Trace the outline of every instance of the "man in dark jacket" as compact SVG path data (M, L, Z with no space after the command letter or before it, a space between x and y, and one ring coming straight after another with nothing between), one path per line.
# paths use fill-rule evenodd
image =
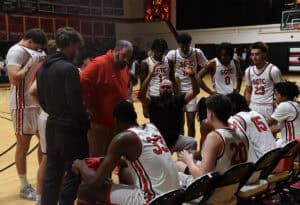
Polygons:
M48 57L45 62L39 70L37 76L37 88L39 101L41 106L49 115L46 127L47 154L48 160L43 190L42 201L43 205L50 205L57 204L58 199L60 205L73 205L80 181L80 178L72 173L71 169L72 161L78 158L82 159L88 156L88 147L86 133L89 127L89 119L84 106L81 91L79 75L78 69L71 63L75 56L82 42L82 38L80 34L72 28L66 27L58 29L56 36L56 42L59 52ZM63 189L60 194L60 186L65 172L66 172Z

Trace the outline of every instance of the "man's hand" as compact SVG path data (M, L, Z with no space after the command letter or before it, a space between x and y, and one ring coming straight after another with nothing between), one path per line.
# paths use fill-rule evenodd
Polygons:
M193 162L193 154L187 151L188 150L185 150L181 151L178 155L178 160L183 162L188 165L189 164Z

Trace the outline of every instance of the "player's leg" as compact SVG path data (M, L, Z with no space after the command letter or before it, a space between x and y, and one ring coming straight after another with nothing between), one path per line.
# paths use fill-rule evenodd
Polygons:
M36 188L37 198L36 196L37 205L40 205L41 203L41 199L42 191L46 169L47 162L46 147L46 124L48 115L44 112L43 112L39 115L38 122L39 137L40 145L40 149L42 154L42 158L41 162L39 166L37 177L37 190Z
M195 120L196 112L186 112L187 123L188 129L188 136L195 137Z
M36 201L37 203L35 204L40 205L41 203L41 197L43 190L43 186L45 175L47 163L47 158L46 154L43 154L41 163L40 163L37 175L37 179L36 196Z
M187 120L188 132L188 136L193 137L195 137L195 118L197 110L197 98L195 97L189 102L188 103L185 107L186 116Z
M195 139L191 137L187 136L179 135L179 137L176 143L172 149L171 152L179 152L185 150L197 150L197 143Z
M78 191L78 205L95 204L96 204L97 201L99 204L115 204L130 205L135 204L133 205L138 205L147 204L144 202L146 202L144 198L144 192L143 192L135 186L130 186L122 184L116 184L109 182L108 181L104 187L105 188L97 189L86 184L81 184Z

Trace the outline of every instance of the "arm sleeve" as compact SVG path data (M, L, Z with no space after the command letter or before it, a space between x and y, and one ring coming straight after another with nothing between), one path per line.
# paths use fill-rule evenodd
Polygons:
M80 80L82 91L83 98L85 103L88 109L91 105L92 99L91 99L95 90L97 82L98 70L98 66L100 66L95 63L97 62L92 62L87 65L87 66L80 74Z
M200 66L203 67L207 64L208 64L208 61L206 57L202 51L203 50L197 49L196 48L197 56L197 61Z
M294 108L287 103L280 103L271 116L274 119L280 122L282 122L286 120L293 120L296 116L295 117L296 112L295 112Z
M22 67L29 58L26 53L16 48L12 48L12 50L11 48L7 54L6 58L7 62L7 66L16 66L20 68Z
M245 76L246 86L251 86L252 84L250 78L250 67L248 67L245 72Z
M82 95L81 87L80 83L79 72L75 67L71 67L66 71L65 82L65 90L67 103L70 108L71 114L72 115L74 119L78 120L85 130L89 125L89 120L88 115L84 106Z
M282 82L282 78L281 73L278 67L274 66L272 70L271 71L271 76L274 82L275 83Z

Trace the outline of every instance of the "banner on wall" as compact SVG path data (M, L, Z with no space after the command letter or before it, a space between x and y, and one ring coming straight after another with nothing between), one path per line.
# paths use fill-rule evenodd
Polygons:
M171 1L172 0L144 0L144 2L145 12L144 17L147 22L166 21L170 20Z

